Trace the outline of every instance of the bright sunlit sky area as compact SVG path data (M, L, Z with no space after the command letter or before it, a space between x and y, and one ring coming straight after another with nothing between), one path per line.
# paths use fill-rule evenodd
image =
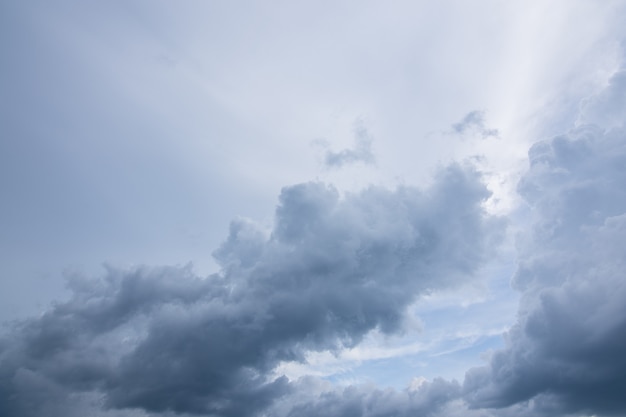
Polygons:
M547 299L566 307L590 276L621 288L592 299L623 312L623 272L604 280L599 270L578 279L586 265L570 241L590 239L589 265L602 258L607 270L623 271L624 252L603 251L599 242L623 242L622 214L626 212L620 178L624 177L623 159L600 160L624 154L626 2L618 0L442 1L107 1L93 2L32 0L0 4L0 319L5 337L0 345L0 396L0 414L10 416L60 415L131 416L343 416L466 415L496 408L495 415L615 415L626 410L624 400L570 397L566 382L533 384L532 376L551 362L539 362L510 385L484 375L518 375L519 363L498 374L496 367L527 355L545 333L531 331L542 311L551 324ZM156 348L155 364L177 357L175 370L145 365ZM605 171L593 166L615 168L601 184L589 178ZM598 154L597 161L568 164L569 158ZM568 198L592 182L595 192ZM624 373L605 383L624 388ZM593 151L562 151L583 142ZM187 362L205 376L183 373ZM579 272L558 273L570 267L570 254ZM58 369L37 361L57 360ZM608 351L588 349L588 358ZM63 372L82 375L79 384ZM83 371L87 357L99 359ZM35 348L48 353L26 358ZM75 328L61 338L54 331Z

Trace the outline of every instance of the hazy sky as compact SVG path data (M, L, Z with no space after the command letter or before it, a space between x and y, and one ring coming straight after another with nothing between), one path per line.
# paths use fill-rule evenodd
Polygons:
M0 416L264 416L268 417L499 416L610 416L626 414L626 139L626 2L621 0L316 2L120 1L32 1L0 3L0 322Z

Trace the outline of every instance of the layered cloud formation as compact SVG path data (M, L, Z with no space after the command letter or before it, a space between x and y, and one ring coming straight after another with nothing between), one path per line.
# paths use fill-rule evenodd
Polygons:
M75 279L70 283L74 296L38 317L16 324L2 339L0 346L0 414L8 416L71 415L70 409L80 413L78 404L96 400L96 408L227 416L256 415L295 388L286 378L269 379L270 372L282 361L303 361L306 351L333 350L357 345L364 335L375 329L387 334L402 331L407 306L423 293L464 282L474 274L489 256L502 231L502 220L485 214L482 205L489 193L473 169L454 165L442 170L431 187L423 191L405 186L394 191L374 187L342 197L331 185L308 183L285 188L281 194L273 229L268 233L249 221L239 220L232 223L229 237L215 253L222 271L205 279L194 276L188 268L140 268L132 271L110 270L102 280Z

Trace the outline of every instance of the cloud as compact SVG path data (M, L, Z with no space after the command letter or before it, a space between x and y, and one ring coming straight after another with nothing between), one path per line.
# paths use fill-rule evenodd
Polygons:
M431 382L422 382L418 389L398 391L390 389L386 390L381 390L368 386L351 386L344 389L322 393L320 396L309 402L299 404L292 408L286 417L312 417L321 415L331 417L383 417L388 416L405 417L418 415L422 416L434 416L451 401L460 397L462 387L455 381L451 382L440 379L436 379Z
M626 265L626 130L620 127L625 114L619 105L611 106L606 103L624 94L623 71L618 71L607 89L589 99L586 103L605 103L606 129L595 125L584 125L550 140L537 143L529 150L529 169L519 183L518 190L528 205L531 219L529 227L519 236L518 251L519 263L512 284L522 292L517 321L505 335L506 347L493 352L487 365L468 370L461 389L454 381L435 380L404 391L382 391L374 387L353 387L321 394L296 406L290 415L369 416L403 416L407 415L500 417L605 415L625 415L626 403L623 393L626 386L626 285L624 274Z
M361 385L337 390L310 376L294 382L275 374L278 366L288 361L304 363L308 352L332 351L357 346L373 329L385 334L402 333L408 307L421 295L468 281L489 258L502 232L503 220L486 214L482 206L489 194L476 170L454 164L440 171L430 189L373 187L343 196L331 185L313 182L283 188L271 231L243 218L233 221L227 238L214 254L221 271L206 278L196 276L189 267L142 267L130 270L108 268L101 280L71 278L72 299L55 305L39 317L14 323L0 339L0 414L10 416L146 415L275 416L465 416L476 417L571 416L583 413L622 415L626 410L622 393L626 383L626 286L623 273L626 268L626 131L614 123L607 129L587 124L547 141L537 143L529 150L529 169L517 187L530 209L531 226L520 236L518 246L519 265L512 283L522 292L517 322L506 335L506 347L493 353L487 365L468 370L463 384L437 378L400 391ZM620 82L612 82L609 88L622 88Z
M478 133L482 138L492 137L496 137L500 134L497 129L487 128L485 120L485 112L476 110L466 114L462 120L452 125L453 131L458 134L463 134L471 132Z
M355 139L355 146L351 149L346 149L336 152L329 150L326 151L324 159L324 163L327 167L334 168L338 168L348 164L351 164L359 162L366 164L371 164L375 163L375 157L371 149L372 139L362 122L357 122L354 129Z
M519 184L519 192L529 205L534 220L532 227L519 239L519 266L512 282L522 293L517 323L506 336L506 348L495 353L488 366L468 370L464 386L465 397L473 408L503 407L529 400L549 406L554 413L584 412L606 415L623 415L626 411L626 400L623 395L626 384L626 285L624 274L626 267L626 132L615 120L618 114L623 122L625 114L619 106L608 105L626 92L622 70L611 81L609 88L587 102L615 111L604 114L609 130L592 125L583 125L568 133L534 145L529 152L530 168Z
M66 415L75 403L96 411L135 410L157 414L170 412L222 416L252 416L271 406L278 398L286 398L298 387L284 377L271 378L273 368L286 361L305 361L305 353L356 346L374 328L385 334L402 332L407 308L421 294L466 282L488 259L502 231L502 220L485 214L482 204L489 195L477 172L468 167L454 165L442 170L428 190L404 187L393 190L375 187L343 196L332 186L320 183L306 183L284 188L280 196L273 229L269 232L242 218L233 222L227 240L214 252L222 270L204 279L195 275L189 267L142 267L130 270L108 269L100 280L74 278L70 282L71 300L56 305L39 317L16 323L0 340L0 414L9 416Z
M330 387L318 378L308 377L296 382L298 393L289 398L291 403L279 404L268 411L267 415L271 417L304 417L313 416L346 417L411 417L415 416L438 417L580 417L580 415L563 413L555 408L553 403L542 398L526 403L516 404L503 409L469 409L463 398L463 388L456 380L448 381L438 377L431 381L417 380L415 386L410 386L404 390L380 389L373 385L353 385L340 389Z
M623 93L626 91L626 69L622 69L614 74L610 79L608 87L601 93L591 97L584 101L581 106L581 113L579 117L579 123L584 124L596 124L606 128L617 127L615 128L624 127L624 114L626 114L626 94Z

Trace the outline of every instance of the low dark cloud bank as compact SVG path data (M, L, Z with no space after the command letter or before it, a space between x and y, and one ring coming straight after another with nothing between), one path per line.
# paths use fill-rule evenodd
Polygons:
M451 382L438 378L430 382L425 382L418 389L398 391L393 389L381 390L365 386L351 386L347 388L325 393L312 401L294 406L286 416L290 417L340 416L345 417L385 417L434 416L444 411L447 412L451 410L449 406L450 402L459 398L461 393L461 386L455 381Z
M405 186L394 191L374 187L342 197L331 185L308 183L285 188L280 197L273 230L268 234L247 220L233 221L227 241L214 253L222 271L205 279L195 276L188 267L139 268L131 271L110 269L101 280L73 279L70 283L73 295L69 301L58 304L39 317L14 324L0 340L0 416L69 416L106 410L136 410L156 415L169 412L217 416L258 416L278 399L287 397L296 387L284 377L273 380L267 377L280 361L303 361L306 351L333 350L358 344L365 334L376 328L386 334L402 331L406 308L418 295L466 281L488 258L502 231L502 220L486 215L481 205L489 194L476 171L455 165L441 171L431 188L423 191Z

